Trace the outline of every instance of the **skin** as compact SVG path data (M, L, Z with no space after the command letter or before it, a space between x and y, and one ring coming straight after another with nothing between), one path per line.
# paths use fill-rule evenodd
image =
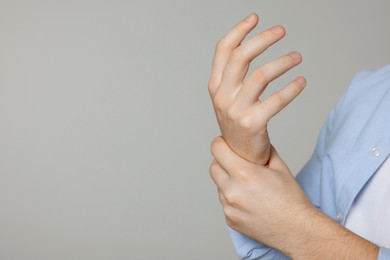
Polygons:
M244 78L248 70L250 62L272 45L285 36L285 29L281 26L276 26L259 34L246 42L241 44L246 35L256 26L258 20L257 15L248 17L254 20L245 20L238 24L217 43L209 84L209 91L215 110L222 135L231 148L240 156L250 161L263 165L267 163L270 153L270 143L266 125L270 119L296 97L303 89L306 83L305 79L300 76L283 89L275 93L270 97L262 102L258 99L269 83L300 63L302 59L298 52L293 52L255 69L245 80Z
M265 31L242 43L246 35L257 25L258 19L257 15L253 14L240 22L218 42L215 53L208 87L222 135L214 139L211 146L211 153L215 157L210 167L210 175L217 187L227 224L232 228L259 242L275 248L293 259L377 259L379 250L378 246L349 231L315 208L311 203L271 144L267 130L267 124L272 117L280 111L299 95L306 85L304 77L298 77L284 88L276 92L263 101L258 100L268 84L301 62L301 55L296 52L291 53L255 69L250 75L246 76L251 61L262 53L270 46L284 37L285 29L280 25Z

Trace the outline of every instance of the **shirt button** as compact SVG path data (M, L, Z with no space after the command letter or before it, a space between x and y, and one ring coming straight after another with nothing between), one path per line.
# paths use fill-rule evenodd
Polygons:
M337 222L341 222L343 216L341 212L337 212L336 216L336 220Z
M372 151L372 155L375 157L379 157L381 153L379 149L377 148L373 148Z

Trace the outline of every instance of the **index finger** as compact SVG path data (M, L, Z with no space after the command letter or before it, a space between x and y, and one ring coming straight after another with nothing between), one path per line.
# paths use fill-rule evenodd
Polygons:
M208 89L211 97L213 98L220 82L222 77L223 72L228 60L231 53L235 48L241 44L245 37L257 24L258 20L258 16L256 14L252 14L237 24L222 38L217 43L215 52L212 64L212 71L210 76Z
M218 163L230 176L240 174L242 174L242 170L252 164L241 157L231 150L231 149L222 137L218 137L213 140L211 147L211 152L215 159Z

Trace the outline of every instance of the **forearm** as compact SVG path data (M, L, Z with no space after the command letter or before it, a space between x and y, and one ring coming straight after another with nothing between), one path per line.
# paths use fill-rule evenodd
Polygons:
M307 213L297 217L293 222L297 223L294 228L291 228L292 233L286 233L286 237L281 238L280 241L276 241L275 247L293 259L374 259L378 259L379 250L378 246L353 233L347 229L340 225L324 214L316 209L312 209Z

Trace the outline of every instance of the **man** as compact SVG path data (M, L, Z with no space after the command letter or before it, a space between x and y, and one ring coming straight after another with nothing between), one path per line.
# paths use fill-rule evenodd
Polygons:
M385 67L378 71L359 73L344 96L330 114L318 140L317 147L311 159L295 179L270 142L267 130L267 122L294 99L304 89L306 82L303 77L298 77L283 89L260 102L259 97L270 82L301 62L301 55L296 51L257 68L246 77L250 62L285 35L283 26L276 26L257 35L242 44L243 39L257 25L258 15L252 14L238 24L217 43L209 84L209 91L222 134L213 141L211 148L214 159L210 167L210 174L218 189L219 197L223 207L227 224L231 227L231 235L238 254L245 259L390 259L390 208L386 201L390 186L390 164L385 161L390 151L390 127L390 67Z

